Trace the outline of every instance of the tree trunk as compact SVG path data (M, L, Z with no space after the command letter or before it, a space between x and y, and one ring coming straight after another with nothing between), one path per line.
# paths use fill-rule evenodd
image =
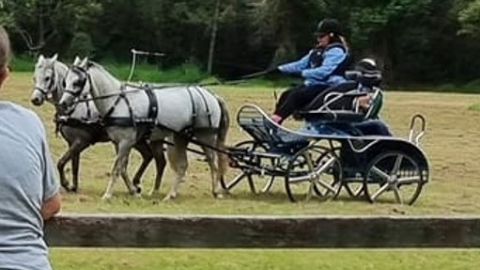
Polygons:
M216 0L215 11L215 13L213 19L212 33L211 34L209 50L208 63L207 70L208 74L212 74L212 69L214 54L215 45L218 26L218 18L219 14L220 0Z

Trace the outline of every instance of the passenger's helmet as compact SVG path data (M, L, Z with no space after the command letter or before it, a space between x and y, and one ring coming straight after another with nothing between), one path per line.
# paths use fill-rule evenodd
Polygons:
M361 71L363 73L374 73L379 72L379 70L377 64L375 60L371 58L363 58L355 64L355 70Z
M349 79L353 79L367 87L379 86L382 81L382 73L380 69L379 69L375 60L370 58L363 58L356 63L353 71L358 73L355 75L351 74Z
M319 22L317 26L317 31L316 29L315 35L320 36L333 33L331 34L340 35L341 33L341 29L340 24L337 19L326 18Z

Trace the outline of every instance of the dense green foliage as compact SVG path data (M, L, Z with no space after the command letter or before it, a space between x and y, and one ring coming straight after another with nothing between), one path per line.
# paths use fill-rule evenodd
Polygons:
M211 58L212 73L227 78L264 69L269 66L301 56L311 47L314 41L312 34L318 21L327 16L339 18L342 23L355 59L363 57L375 57L383 68L388 82L404 85L423 84L464 84L480 79L480 0L306 0L302 1L282 0L220 0L216 13L217 0L163 0L159 1L137 0L2 0L0 7L0 22L7 26L11 33L16 54L34 57L39 53L50 54L57 52L68 61L75 55L88 55L98 61L130 63L132 48L166 53L164 57L147 57L146 61L163 69L186 64L196 66L205 72Z

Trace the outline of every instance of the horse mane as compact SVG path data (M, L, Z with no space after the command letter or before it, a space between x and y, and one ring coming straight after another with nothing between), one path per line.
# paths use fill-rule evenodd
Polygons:
M55 60L53 63L53 65L54 69L58 67L59 67L65 71L65 72L69 69L68 65L58 60Z
M119 79L112 75L112 73L110 72L101 65L95 61L89 60L88 62L88 66L89 68L92 67L96 68L104 72L109 77L113 80L118 82L121 83L121 81Z

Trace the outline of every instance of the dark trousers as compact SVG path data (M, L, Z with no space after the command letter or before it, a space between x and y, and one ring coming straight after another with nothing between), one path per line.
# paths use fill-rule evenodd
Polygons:
M274 113L282 117L282 119L285 119L297 110L301 109L307 105L318 95L329 86L323 85L307 86L303 85L299 85L291 88L283 92L280 97L276 105Z

